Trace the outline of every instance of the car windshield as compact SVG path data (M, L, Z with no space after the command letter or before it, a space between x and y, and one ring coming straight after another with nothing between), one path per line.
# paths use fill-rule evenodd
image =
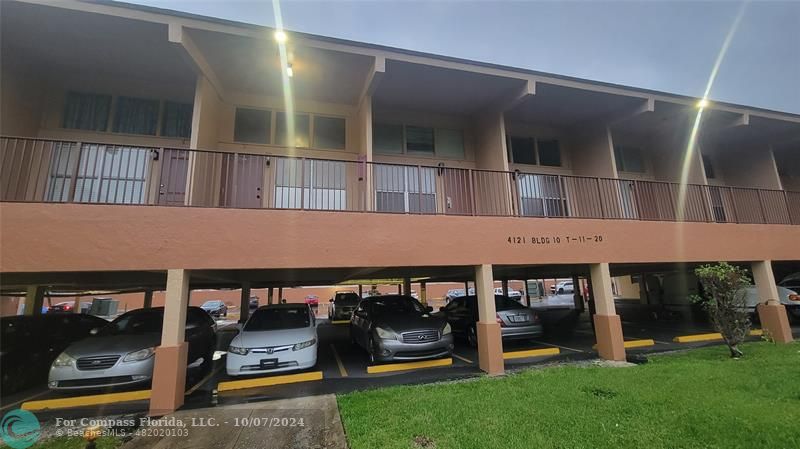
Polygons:
M207 301L201 306L204 307L217 307L221 305L222 301L216 300L210 300L212 301Z
M414 314L420 314L425 313L425 310L420 303L411 298L403 297L382 297L382 298L371 301L373 313L377 315Z
M359 301L359 297L354 293L337 293L334 298L334 302L339 305L356 305Z
M284 307L278 308L267 308L257 310L247 322L243 331L264 331L290 329L309 327L311 323L309 314L306 306L301 307L294 307L288 308Z
M160 332L163 324L163 309L154 309L150 310L141 310L127 313L119 317L106 326L101 329L98 335L138 334L143 333Z

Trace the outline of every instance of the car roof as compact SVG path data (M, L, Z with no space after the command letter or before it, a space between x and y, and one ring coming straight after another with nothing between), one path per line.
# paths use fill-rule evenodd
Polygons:
M268 309L291 308L309 308L305 303L280 303L278 304L273 304L261 306L258 310L264 309Z
M388 294L386 295L381 295L373 296L366 298L365 298L361 301L373 301L385 299L391 299L398 298L409 299L415 301L417 300L409 295Z

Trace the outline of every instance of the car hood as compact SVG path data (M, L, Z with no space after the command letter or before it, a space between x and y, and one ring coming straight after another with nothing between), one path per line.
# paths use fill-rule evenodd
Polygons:
M441 329L445 322L442 317L431 314L414 315L409 314L405 315L379 316L374 319L374 325L381 327L387 327L396 332L399 333L423 329Z
M232 346L248 348L269 347L280 346L294 344L310 340L316 338L316 327L307 327L303 328L278 330L264 331L241 331L231 342Z
M75 358L91 356L108 355L121 355L147 348L160 345L160 333L144 333L142 334L126 334L103 336L94 336L81 340L70 345L64 352Z

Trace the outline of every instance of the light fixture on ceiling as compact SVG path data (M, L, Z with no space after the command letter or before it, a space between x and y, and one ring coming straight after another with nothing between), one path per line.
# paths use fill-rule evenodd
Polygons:
M277 30L274 34L275 40L279 43L284 43L286 42L288 38L287 34L283 31L281 30Z
M697 107L700 108L707 108L709 105L709 103L707 99L703 98L704 99L699 100L697 104Z
M287 63L286 72L288 77L293 77L293 70L292 65L291 63Z

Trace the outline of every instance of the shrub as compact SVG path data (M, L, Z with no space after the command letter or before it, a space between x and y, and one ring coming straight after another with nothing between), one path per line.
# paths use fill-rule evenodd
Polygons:
M721 334L731 353L731 357L736 358L744 355L738 347L748 334L751 326L748 312L746 308L745 288L751 284L751 280L746 271L742 268L731 265L725 262L715 264L703 265L695 269L695 273L703 288L703 296L693 296L692 300L703 305L708 314L715 329Z

